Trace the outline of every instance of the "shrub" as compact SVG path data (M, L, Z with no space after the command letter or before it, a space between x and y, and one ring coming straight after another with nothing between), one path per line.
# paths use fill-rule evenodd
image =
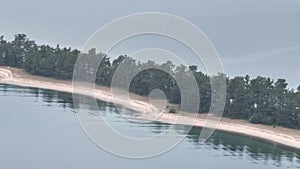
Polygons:
M173 108L172 107L169 111L169 113L176 113L176 110Z

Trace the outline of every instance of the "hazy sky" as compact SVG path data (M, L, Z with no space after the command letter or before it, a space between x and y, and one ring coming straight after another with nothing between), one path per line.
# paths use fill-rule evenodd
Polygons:
M25 33L32 39L36 40L37 43L66 46L71 46L80 49L91 34L108 22L122 16L138 12L167 12L184 18L196 25L209 37L217 49L224 65L225 72L229 75L243 75L248 74L253 77L258 75L269 76L273 78L286 78L292 87L296 87L300 82L300 0L200 0L188 1L166 0L150 0L152 1L132 0L93 0L89 1L61 0L22 0L18 1L14 0L9 0L5 1L1 0L0 3L1 12L0 17L0 33L9 39L16 33ZM150 44L151 40L140 40L139 46L132 43L123 44L127 51L118 51L127 53L135 50L139 47L146 47ZM172 46L170 42L167 46Z

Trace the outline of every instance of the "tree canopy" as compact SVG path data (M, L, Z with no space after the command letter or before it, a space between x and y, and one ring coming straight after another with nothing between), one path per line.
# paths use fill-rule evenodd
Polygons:
M87 59L86 65L82 67L88 70L88 59L91 55L102 58L102 60L96 74L96 83L100 85L110 86L114 73L120 64L126 61L128 71L143 70L136 75L131 82L130 87L130 91L141 95L149 95L153 89L161 89L165 94L170 103L180 104L181 100L180 90L174 77L179 77L188 73L192 73L197 81L199 91L192 91L200 93L200 102L199 113L208 113L211 105L211 89L210 80L213 78L199 71L197 65L191 65L187 67L183 65L175 65L168 60L166 63L158 64L150 60L144 63L138 62L128 56L124 55L120 56L116 59L112 60L105 54L92 50L87 54L82 53L78 50L69 48L62 48L58 45L54 48L48 45L38 45L24 34L17 34L11 42L5 40L3 36L0 37L0 65L21 68L30 74L60 79L71 80L73 75L74 67L79 54L84 55ZM252 79L247 75L244 77L239 76L232 78L226 77L227 85L227 92L225 109L223 116L231 118L248 120L249 122L262 124L300 129L300 84L296 91L288 88L288 84L285 79L280 79L274 80L270 78L259 76Z

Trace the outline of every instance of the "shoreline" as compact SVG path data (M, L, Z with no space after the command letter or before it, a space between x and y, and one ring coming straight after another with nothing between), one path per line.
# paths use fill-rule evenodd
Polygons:
M278 144L287 147L300 151L300 130L286 128L277 126L276 128L269 126L258 124L252 124L244 120L235 120L223 117L217 127L217 130L231 133L253 137L272 143ZM178 124L189 125L193 125L199 127L203 127L205 124L205 119L208 114L199 114L196 120L192 118L188 117L189 112L185 114L188 116L180 116L164 112L158 117L155 115L147 113L154 109L153 108L146 97L140 96L136 94L130 94L131 101L129 103L120 98L115 98L112 96L110 88L96 85L93 91L84 88L76 91L76 93L94 97L105 102L113 102L143 113L139 118L150 120L154 119L157 121L167 123L173 123L180 119ZM22 69L0 66L0 83L28 87L53 90L62 92L73 93L73 86L71 81L49 78L31 75L23 71ZM170 105L174 107L176 105Z

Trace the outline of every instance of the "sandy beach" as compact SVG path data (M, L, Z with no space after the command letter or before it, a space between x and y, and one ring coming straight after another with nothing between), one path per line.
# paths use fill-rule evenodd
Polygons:
M119 104L137 111L141 112L142 116L139 118L151 119L155 118L157 121L169 123L175 123L180 117L180 124L191 125L202 127L205 125L205 119L208 114L199 114L196 120L192 119L187 112L185 116L180 116L164 112L156 114L155 115L150 113L154 108L149 102L147 97L143 97L135 94L130 94L131 101L129 103L120 98L113 97L111 93L111 89L107 87L100 86L96 86L94 90L88 89L84 89L76 90L77 93L85 95L91 95L91 93L98 99L108 102L112 102ZM296 149L300 150L300 130L297 130L280 127L273 128L272 126L261 125L257 124L251 124L246 121L242 120L234 120L226 118L222 118L220 122L217 127L217 131L218 130L255 137L261 139L277 144L282 145ZM51 78L47 78L38 76L34 76L27 73L20 69L13 68L7 67L0 67L0 83L7 84L11 84L20 86L33 87L37 88L54 90L72 93L73 89L72 82L70 81L59 80ZM176 105L171 105L167 105L171 107L176 107Z

